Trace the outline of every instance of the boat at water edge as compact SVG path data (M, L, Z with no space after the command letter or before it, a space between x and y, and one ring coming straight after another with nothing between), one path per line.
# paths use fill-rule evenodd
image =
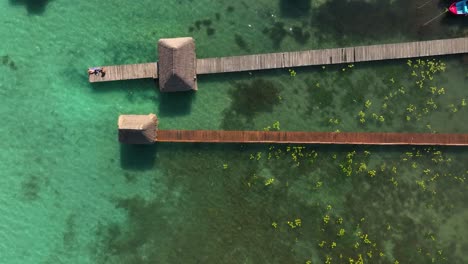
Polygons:
M454 4L450 5L449 10L450 12L456 15L464 15L468 16L468 0L462 0L464 1L460 1L453 3Z

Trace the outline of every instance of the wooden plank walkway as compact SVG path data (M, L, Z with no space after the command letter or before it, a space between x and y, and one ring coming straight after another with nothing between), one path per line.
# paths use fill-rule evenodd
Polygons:
M410 58L453 54L468 53L468 37L466 38L460 38L413 42L341 48L276 53L239 56L197 59L196 70L197 74L203 74L235 72L306 66L335 64L394 59ZM151 63L111 66L103 66L107 71L105 77L90 75L89 82L97 82L147 78L158 78L157 62Z
M215 143L280 143L303 144L345 144L368 145L430 145L453 146L468 146L468 134L441 134L419 133L379 133L357 132L289 132L267 131L232 131L210 130L158 130L157 135L156 142L192 142Z
M157 62L153 62L154 63L132 64L123 65L105 66L103 67L106 72L105 76L102 78L100 74L96 75L89 75L89 82L101 82L122 80L141 79L150 78L154 79L158 78Z
M398 59L431 56L468 53L468 38L456 38L454 39L449 39L390 44L328 49L264 54L214 58L200 59L197 60L197 74L203 74L233 72L247 71L305 66L336 64L393 59Z

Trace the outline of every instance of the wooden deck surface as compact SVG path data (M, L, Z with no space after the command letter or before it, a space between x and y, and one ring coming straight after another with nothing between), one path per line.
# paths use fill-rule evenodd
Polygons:
M393 59L411 58L418 57L444 55L464 53L468 53L468 38L456 38L451 39L389 44L340 48L317 50L264 54L227 57L200 59L197 60L197 74L202 74L232 72L249 71L266 69L285 68L304 66L336 64Z
M106 66L102 66L107 73L101 78L101 74L95 75L89 75L89 82L101 82L123 80L140 79L151 78L155 79L159 77L158 76L157 63L153 62L154 63L132 64L122 65Z
M200 74L221 73L247 71L305 66L350 63L392 59L413 58L418 57L468 53L468 38L455 38L453 39L448 39L414 42L353 47L303 51L262 54L239 56L197 59L196 72ZM157 62L151 63L110 66L103 66L106 70L105 77L90 75L89 82L96 82L148 78L158 78Z
M210 130L158 130L157 135L156 142L193 142L216 143L281 143L304 144L345 144L368 145L431 145L454 146L468 146L468 134L440 134L418 133L378 133L356 132L289 132L267 131L232 131Z

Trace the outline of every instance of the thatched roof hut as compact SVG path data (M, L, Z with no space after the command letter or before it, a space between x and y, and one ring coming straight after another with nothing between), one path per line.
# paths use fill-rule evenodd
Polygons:
M155 142L156 137L158 120L155 114L150 114L148 115L120 115L118 120L119 134L119 142L127 144L151 144Z
M159 63L158 61L159 81L160 91L165 92L172 92L193 90L197 90L196 69L196 63L195 44L193 38L189 37L182 38L160 39L158 43Z

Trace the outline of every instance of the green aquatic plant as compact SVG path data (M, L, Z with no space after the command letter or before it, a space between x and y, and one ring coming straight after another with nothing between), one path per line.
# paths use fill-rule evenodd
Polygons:
M455 113L458 112L458 108L454 105L456 104L449 104L449 106L448 106L451 112Z
M295 77L297 73L295 71L291 69L287 70L289 71L291 77Z
M412 105L414 104L409 104L407 108L405 109L410 113L411 113L415 111L416 110L416 106Z
M280 123L279 121L275 121L270 127L270 125L266 127L263 128L264 131L269 131L273 129L274 130L279 131L280 129Z
M298 218L294 220L295 225L299 227L303 226L302 225L302 220L299 218Z
M275 128L278 132L280 129L280 122L279 121L275 121L272 126L274 130Z
M294 229L295 228L296 228L295 224L293 222L289 221L287 221L287 223L290 227Z
M363 234L359 237L364 240L362 241L366 244L370 244L373 242L368 238L368 234Z
M344 218L340 217L336 220L336 223L340 225L343 224L343 219Z
M224 164L223 165L223 169L226 169L224 170L228 169L228 164L226 163Z
M335 118L329 118L328 123L331 124L339 124L340 123L339 119Z
M425 181L423 180L419 180L421 181L416 181L417 184L424 192L426 189Z
M270 178L265 181L265 186L267 186L273 184L273 182L276 180L274 178Z
M390 180L392 184L396 187L398 186L398 182L393 176Z
M338 233L337 235L340 237L344 236L345 232L345 229L341 228Z
M366 108L369 108L372 104L373 103L369 100L366 100L365 105Z
M367 165L366 164L361 162L359 168L358 167L358 172L362 172L367 170Z
M322 181L317 181L315 184L315 189L320 189L318 188L322 187L323 183Z
M365 123L365 115L366 117L365 111L364 113L361 109L361 112L360 110L358 114L359 118L359 119L361 123Z

